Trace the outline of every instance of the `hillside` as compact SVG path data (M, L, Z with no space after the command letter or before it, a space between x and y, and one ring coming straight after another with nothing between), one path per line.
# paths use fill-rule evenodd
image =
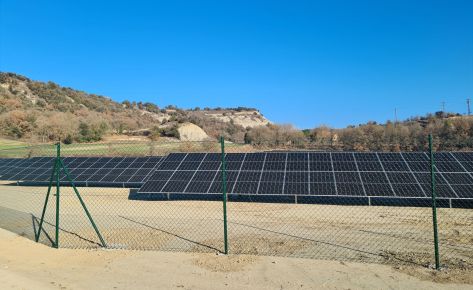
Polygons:
M119 103L109 98L60 86L52 82L37 82L16 74L8 73L0 73L0 137L14 142L41 143L61 140L66 143L81 142L92 142L112 140L139 140L198 141L216 138L222 134L229 141L249 144L265 149L294 149L374 151L413 151L426 150L428 143L427 135L433 133L436 150L473 150L473 117L453 113L439 112L398 122L387 121L384 125L373 121L340 129L335 129L324 126L300 131L290 125L277 125L270 122L255 108L197 108L185 110L172 106L160 108L156 104L126 101Z
M206 108L202 110L198 108L191 110L184 110L171 106L162 109L152 103L132 102L126 101L119 103L107 97L89 93L61 86L52 82L38 82L17 74L0 72L0 135L16 139L27 140L31 142L48 142L60 139L67 143L76 142L91 142L103 140L104 136L116 134L121 135L144 135L154 139L164 136L178 138L181 124L192 123L202 128L210 138L215 138L222 134L231 141L243 142L248 129L271 123L256 110L250 108L216 109Z

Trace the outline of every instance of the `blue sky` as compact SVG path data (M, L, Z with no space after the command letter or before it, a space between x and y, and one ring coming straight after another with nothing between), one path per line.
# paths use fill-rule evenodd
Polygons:
M308 128L323 124L338 127L374 120L381 122L394 118L394 107L401 118L439 110L443 101L448 111L466 112L466 97L473 97L473 1L253 1L76 1L26 1L0 0L0 71L15 72L40 81L51 80L65 86L108 96L116 100L152 101L161 106L172 104L182 107L229 107L240 106L257 107L271 120L280 123L291 123L300 128Z

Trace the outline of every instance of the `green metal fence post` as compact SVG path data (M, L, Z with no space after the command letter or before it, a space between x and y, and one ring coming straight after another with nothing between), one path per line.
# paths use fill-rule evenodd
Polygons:
M432 206L432 212L433 224L434 240L435 262L435 267L438 271L440 268L439 248L438 239L438 228L437 219L436 196L436 192L435 169L435 164L433 151L433 147L432 134L430 134L429 137L430 164L431 178L431 184Z
M55 244L55 248L59 248L59 223L60 213L59 215L60 206L59 201L60 203L60 173L61 169L59 165L60 155L60 142L58 142L57 145L57 161L58 165L56 168L56 225L55 240L56 238Z
M44 220L44 218L46 211L49 199L50 194L51 192L52 186L56 172L56 168L59 166L58 161L57 159L56 159L52 170L50 179L46 196L43 208L37 233L35 233L35 241L38 242L40 237Z
M226 173L226 167L225 152L224 137L222 136L220 137L221 149L221 161L222 181L222 185L223 203L223 207L224 229L224 253L228 255L228 242L227 221L227 194Z

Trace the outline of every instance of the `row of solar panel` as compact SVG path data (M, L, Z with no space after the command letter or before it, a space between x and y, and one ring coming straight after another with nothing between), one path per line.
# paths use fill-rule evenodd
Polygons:
M430 183L430 173L394 172L296 172L284 172L264 171L259 174L249 171L227 171L226 176L227 180L237 182L241 181L250 182L270 181L288 183L330 183L334 182L343 183L419 183ZM219 180L221 177L221 171L210 171L204 170L194 171L177 171L159 170L159 174L153 175L150 180L164 181L169 180L184 181L188 180L195 181L208 181ZM437 184L473 184L473 177L468 173L437 173L436 180Z
M231 194L260 194L368 196L426 197L430 195L430 165L427 154L420 153L323 153L292 152L288 153L262 153L226 154L228 191ZM165 193L220 193L222 189L219 157L218 154L192 153L190 154L171 154L164 159L155 172L137 193L141 194ZM462 164L471 161L438 161L437 192L440 197L463 198L473 198L473 176ZM473 154L465 153L440 153L435 156L440 160L468 160ZM367 163L374 170L362 170L358 165ZM332 161L327 161L311 162L312 155L320 159L327 158ZM422 164L422 170L412 170L410 164ZM452 163L447 172L442 169L442 163L447 164ZM337 164L345 164L344 170L335 170ZM333 161L333 154L339 159L347 160L352 157L351 161ZM378 161L356 161L374 159L375 156ZM457 171L453 170L454 166L462 169ZM462 157L454 157L453 154L457 154ZM404 161L411 160L425 160L423 161ZM310 166L314 164L325 166ZM286 161L290 159L299 161ZM387 164L393 167L383 166ZM393 168L398 170L388 170Z
M328 153L250 153L246 154L227 154L226 159L226 170L263 171L346 171L352 172L365 171L371 172L375 171L402 172L406 171L421 172L430 172L430 163L426 154L422 153ZM215 170L219 169L221 164L218 160L218 154L174 154L164 160L160 167L161 170L185 170L189 171L200 170ZM473 156L473 154L465 153L452 153L462 156L456 160L450 152L451 159L445 153L441 153L436 163L436 169L441 172L469 172L473 171L473 161L459 161ZM348 154L354 158L350 161L330 161L330 155L344 155ZM367 161L372 155L387 156L371 161ZM393 161L395 157L405 155L410 156L401 160ZM315 162L311 157L312 155L319 156ZM328 156L328 158L320 158L320 156ZM323 159L328 159L328 161L319 161ZM453 160L454 161L441 161L443 160ZM352 156L364 156L362 157L354 157ZM388 159L388 162L382 159Z
M65 165L69 170L71 176L77 184L86 183L91 185L96 184L100 185L104 183L112 185L118 182L120 185L129 183L135 186L140 186L146 181L148 176L153 172L162 158L160 157L83 157L71 158L65 157L63 161ZM40 158L18 159L0 159L0 180L7 180L24 181L40 183L47 183L50 179L52 167L54 163L54 158L48 157L42 157ZM67 181L65 174L61 174L61 181Z
M425 197L430 195L430 175L421 173L412 176L407 173L393 174L388 178L382 173L363 175L360 181L359 176L339 174L335 177L326 175L322 172L311 172L312 179L309 181L297 175L291 177L287 176L273 175L274 172L264 172L260 177L248 172L240 172L239 176L235 178L238 172L228 172L227 185L228 193L241 194L261 194L336 195L381 196ZM222 193L221 174L216 171L197 171L194 176L187 175L188 172L180 172L166 179L170 172L160 172L152 177L138 192L143 193ZM440 197L473 198L473 187L470 176L459 176L451 179L454 183L449 183L439 175L438 179L437 192ZM462 178L468 178L468 182Z
M227 162L226 166L227 170L231 170L270 171L350 171L354 172L361 171L397 171L430 172L430 164L427 162L407 162L403 163L397 162L314 162L307 163L301 162L260 162L250 161L236 162ZM163 162L162 169L167 170L186 170L190 171L199 169L202 170L215 170L220 168L220 162L171 162L167 161ZM473 171L473 161L463 165L457 162L436 162L437 171L444 172L466 172Z
M68 157L62 158L65 165L72 168L116 168L154 168L157 162L163 158L158 156L159 157ZM0 169L9 167L30 168L51 168L55 159L52 157L35 157L31 158L0 158Z
M227 154L226 161L242 161L245 157L247 161L290 161L339 161L348 162L357 161L390 161L394 162L399 161L429 161L429 156L424 152L402 152L397 153L375 152L298 152L261 152L259 153L237 153ZM166 159L169 161L220 161L220 154L193 153L189 154L183 153L176 153ZM473 152L436 152L434 155L436 161L468 161L473 162Z

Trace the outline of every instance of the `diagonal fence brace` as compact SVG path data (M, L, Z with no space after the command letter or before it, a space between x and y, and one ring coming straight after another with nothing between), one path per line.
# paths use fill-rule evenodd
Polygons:
M65 174L72 187L84 210L87 216L97 235L100 240L103 247L107 247L107 246L99 230L85 204L78 190L75 185L73 180L70 175L69 171L60 158L59 162L64 171Z
M41 232L43 228L44 218L46 212L50 194L53 186L53 181L56 180L56 240L54 244L55 249L59 247L59 204L60 182L60 174L61 170L64 172L76 195L90 222L100 241L102 246L106 248L107 246L98 228L84 202L70 174L68 169L60 157L60 144L57 144L57 156L55 160L49 183L47 192L43 208L39 225L38 231L35 235L35 241L38 242L40 237Z

